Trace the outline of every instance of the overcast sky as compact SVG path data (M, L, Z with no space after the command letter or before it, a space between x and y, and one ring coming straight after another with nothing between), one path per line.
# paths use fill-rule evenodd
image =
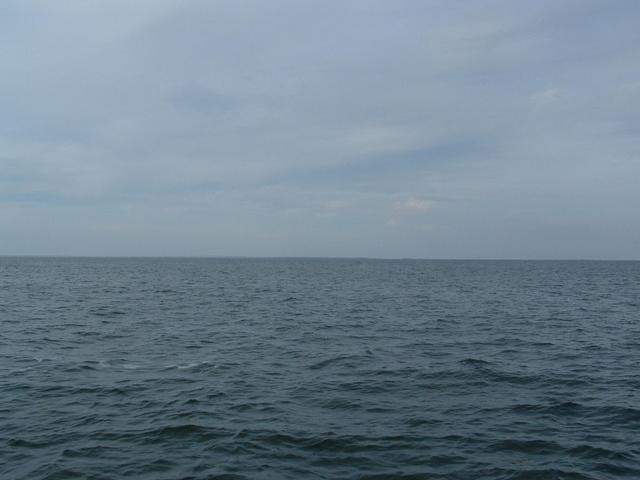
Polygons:
M640 2L633 0L466 1L448 0L296 0L214 1L178 0L1 0L0 5L0 254L110 255L354 256L447 258L640 258Z

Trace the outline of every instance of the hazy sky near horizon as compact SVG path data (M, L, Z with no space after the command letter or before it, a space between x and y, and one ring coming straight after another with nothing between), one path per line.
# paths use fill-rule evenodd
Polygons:
M131 255L355 256L452 258L640 258L640 2L633 0L546 0L531 2L463 0L247 0L211 1L189 0L2 0L0 8L0 254Z

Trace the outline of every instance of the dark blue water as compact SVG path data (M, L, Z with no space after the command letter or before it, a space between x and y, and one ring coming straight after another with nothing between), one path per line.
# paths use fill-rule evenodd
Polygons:
M640 478L640 262L526 262L255 259L102 259L0 258L0 479L280 479L319 478L354 479L591 479Z

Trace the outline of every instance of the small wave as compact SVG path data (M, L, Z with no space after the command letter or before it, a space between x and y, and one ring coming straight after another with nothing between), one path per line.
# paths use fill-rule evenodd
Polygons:
M571 401L564 402L560 402L552 404L518 404L511 407L512 411L518 413L539 413L555 415L570 415L575 413L583 406L578 403Z
M319 402L322 407L333 410L356 409L361 408L361 404L355 400L351 400L342 398L333 398Z
M132 364L126 363L121 365L121 368L128 370L136 370L144 368L142 365L138 364Z
M593 406L585 405L572 401L567 401L548 404L519 404L510 408L515 413L547 415L558 417L574 417L572 416L587 418L594 420L605 421L610 425L616 424L630 428L636 426L640 423L640 409L629 407L611 405Z
M194 362L189 364L177 365L176 368L179 369L190 369L196 367L200 365L206 364L206 362Z
M309 366L308 368L314 370L321 369L346 360L350 360L354 358L353 356L337 356L335 357L329 358L316 363Z
M480 478L510 480L596 480L597 477L590 476L575 470L570 470L555 468L518 470L514 469L496 468L490 468L492 469L473 470L469 472L469 478Z
M490 362L484 360L473 358L467 358L459 362L462 364L476 366L485 366L490 365Z
M496 452L507 451L511 451L530 454L552 454L557 453L563 450L563 448L555 442L542 440L528 440L506 439L490 444L487 448Z
M182 364L169 364L164 367L166 369L191 370L209 366L213 368L217 368L217 366L209 361L201 361L197 362L193 362Z
M102 317L115 317L123 315L126 315L126 312L118 310L100 309L93 309L95 310L90 310L89 314L90 313L95 316Z
M39 441L28 440L17 438L10 438L7 442L8 445L12 447L19 448L37 449L46 448L50 446L51 442L47 440Z
M192 423L184 423L180 424L165 425L147 429L124 431L106 431L94 432L93 436L96 441L130 442L136 444L155 444L169 442L173 442L177 439L191 439L195 441L205 441L223 438L227 437L231 438L231 433L225 430L212 428Z
M628 453L614 450L607 448L583 444L567 449L570 454L591 460L594 459L604 459L621 461L634 460L634 457Z

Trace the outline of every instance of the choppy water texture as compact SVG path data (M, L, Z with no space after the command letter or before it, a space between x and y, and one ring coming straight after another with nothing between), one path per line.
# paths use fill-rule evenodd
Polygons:
M587 479L640 478L640 262L518 262L255 259L94 259L0 258L0 479L200 479L219 478L294 479L305 478L518 479Z

